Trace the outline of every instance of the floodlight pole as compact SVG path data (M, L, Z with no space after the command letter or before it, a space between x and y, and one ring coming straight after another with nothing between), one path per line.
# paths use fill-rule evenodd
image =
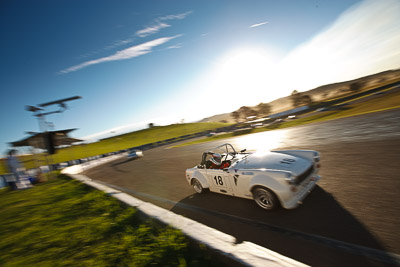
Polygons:
M75 97L71 97L53 101L40 104L36 106L26 106L25 108L27 111L34 112L34 117L35 115L38 119L39 129L40 133L47 133L48 131L48 126L44 116L57 113L61 113L67 109L67 104L66 106L65 102L79 99L83 98L80 96L73 96ZM56 111L46 112L40 112L44 110L43 108L52 105L57 105L57 103L60 107L60 109ZM50 168L48 158L48 152L45 157L46 159L46 163L49 167L49 172ZM43 143L44 145L44 139L43 141L42 139Z
M42 132L47 132L47 123L44 116L57 113L61 113L65 111L67 107L68 106L64 103L66 102L79 99L83 98L80 96L73 96L75 97L71 97L53 101L40 104L36 106L26 106L25 110L36 113L34 114L38 119L39 127L39 131ZM40 113L44 110L43 108L51 105L59 105L60 109L56 111L46 112Z

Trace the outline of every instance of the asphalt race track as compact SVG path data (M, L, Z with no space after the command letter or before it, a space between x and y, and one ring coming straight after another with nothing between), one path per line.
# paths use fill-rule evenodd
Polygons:
M91 178L115 186L139 198L188 217L232 235L239 241L250 241L307 264L317 266L393 266L399 263L400 253L400 109L383 112L303 126L243 136L216 142L212 142L178 148L162 147L146 151L143 158L131 161L122 159L101 166L84 173ZM245 148L251 150L285 148L318 150L322 155L321 181L300 207L293 210L279 209L273 212L264 211L252 201L213 193L199 195L187 184L184 174L186 168L193 167L199 163L202 152L225 142L229 142L240 149Z

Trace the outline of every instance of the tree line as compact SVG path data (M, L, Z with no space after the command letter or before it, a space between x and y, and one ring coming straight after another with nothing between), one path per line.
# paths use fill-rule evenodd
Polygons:
M232 118L237 122L242 121L240 120L246 121L248 117L254 116L259 118L269 116L272 112L272 106L267 103L260 103L254 108L249 107L247 106L243 106L236 111L231 113ZM313 102L312 97L306 94L301 93L295 90L291 93L290 97L293 107L298 107L306 105L311 105Z
M248 117L255 116L259 118L269 116L272 112L272 106L267 103L260 103L254 108L252 108L247 106L243 106L236 111L231 113L231 117L237 122L241 120L246 121ZM314 104L314 101L310 95L294 90L289 97L292 103L293 108L304 106L310 106ZM356 93L360 91L365 86L365 82L360 81L356 81L349 84L345 91L352 93ZM325 94L327 98L328 93L325 93Z

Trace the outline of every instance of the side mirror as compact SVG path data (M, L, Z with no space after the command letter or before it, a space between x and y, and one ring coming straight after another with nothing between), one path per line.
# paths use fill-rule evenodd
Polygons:
M240 151L240 153L244 153L247 149L244 149Z

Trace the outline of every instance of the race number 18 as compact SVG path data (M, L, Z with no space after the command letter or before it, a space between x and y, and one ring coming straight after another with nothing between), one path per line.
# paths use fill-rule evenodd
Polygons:
M216 185L221 185L222 186L223 185L223 181L221 176L214 176L214 178Z

